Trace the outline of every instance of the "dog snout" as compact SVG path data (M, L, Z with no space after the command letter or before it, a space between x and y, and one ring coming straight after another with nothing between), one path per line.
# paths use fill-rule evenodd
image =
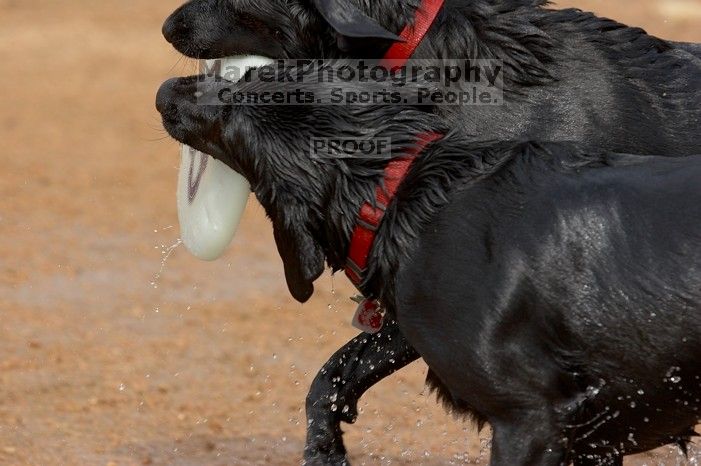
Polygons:
M162 84L159 89L156 96L156 109L164 116L171 113L175 107L176 96L175 87L179 78L172 78Z
M179 8L167 18L162 27L162 33L167 42L171 44L174 44L184 36L188 29L183 10L184 6Z

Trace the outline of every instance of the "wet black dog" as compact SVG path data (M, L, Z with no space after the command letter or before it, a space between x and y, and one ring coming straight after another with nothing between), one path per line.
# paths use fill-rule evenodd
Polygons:
M159 91L157 105L169 134L178 140L217 157L246 177L271 220L291 292L299 300L307 299L326 262L334 269L342 269L355 217L349 214L373 197L389 157L404 155L418 134L433 131L448 134L419 156L387 210L374 242L364 292L380 298L412 346L418 350L431 369L429 380L450 408L494 426L492 465L622 464L622 456L673 442L685 445L701 415L701 207L701 156L671 158L589 153L569 144L489 144L476 142L445 126L437 117L410 107L248 106L216 107L197 105L195 77L168 80ZM313 138L392 138L392 152L381 157L343 157L312 151Z
M447 0L434 25L414 54L414 58L497 58L504 61L505 85L510 95L505 105L497 107L443 107L436 110L450 115L450 119L481 140L513 140L527 136L533 139L587 141L593 146L640 153L688 153L696 151L697 143L687 142L688 134L698 132L701 74L701 61L689 51L700 51L690 45L683 47L649 36L641 29L633 28L574 9L554 10L544 8L545 0ZM183 54L196 58L215 58L238 54L258 54L276 59L353 57L370 58L381 56L391 43L391 38L413 19L420 0L267 0L254 2L246 0L192 0L174 12L164 25L164 36ZM358 14L334 15L335 10L354 11Z
M511 139L572 140L589 150L605 149L646 154L680 155L701 152L701 95L700 46L692 44L677 44L653 38L639 30L575 10L551 11L539 0L447 0L443 12L415 54L416 58L500 57L507 65L507 105L499 107L441 107L432 110L449 115L454 124L474 134L475 139ZM418 0L352 1L348 0L250 1L192 0L172 14L163 27L165 37L182 53L195 58L213 58L236 54L258 54L278 58L325 57L372 57L382 55L392 42L390 37L414 18ZM354 422L358 398L376 382L419 357L391 321L379 336L360 335L335 354L320 372L311 389L306 405L310 422L307 458L343 458L344 452L339 421ZM354 21L342 20L332 14L334 9L361 10L374 24L357 15L347 15ZM330 395L349 410L332 412ZM340 385L333 381L341 379L347 383Z

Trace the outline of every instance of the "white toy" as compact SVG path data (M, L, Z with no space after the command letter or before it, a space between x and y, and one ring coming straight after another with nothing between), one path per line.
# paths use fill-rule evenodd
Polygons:
M250 186L245 178L221 162L208 155L184 145L181 148L181 162L178 180L177 201L181 240L188 250L199 259L211 261L221 257L234 237L245 209L250 192ZM221 59L220 76L230 80L240 80L248 69L274 63L271 59L255 56L241 56ZM212 69L216 61L212 60L206 62L208 68Z

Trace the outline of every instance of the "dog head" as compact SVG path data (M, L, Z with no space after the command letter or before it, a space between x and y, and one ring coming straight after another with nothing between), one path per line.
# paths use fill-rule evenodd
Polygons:
M406 153L408 147L414 144L416 133L435 130L434 116L412 106L388 105L367 106L289 105L202 105L200 99L219 86L214 80L206 81L203 77L174 78L163 84L157 95L157 108L162 115L164 127L175 139L219 159L248 179L256 196L272 221L276 243L284 263L286 279L292 295L303 303L313 294L313 283L323 271L325 261L336 270L344 265L348 239L355 221L354 214L365 199L374 199L374 191L386 165L392 157ZM386 141L373 151L359 153L356 149L364 141ZM332 84L317 84L316 95L332 90ZM242 92L250 91L256 84L230 84ZM355 145L345 147L328 141L356 141ZM319 147L318 141L327 141Z
M396 35L413 16L420 0L399 1L395 0L288 0L192 0L176 10L165 22L163 29L164 37L179 51L189 57L203 59L245 54L266 56L274 59L332 57L350 54L357 57L372 58L381 54L394 42L401 39Z

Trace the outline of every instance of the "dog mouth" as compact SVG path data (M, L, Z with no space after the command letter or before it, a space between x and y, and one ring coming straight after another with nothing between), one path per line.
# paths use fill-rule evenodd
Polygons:
M244 177L220 161L188 146L181 145L181 163L178 176L177 203L181 237L182 242L191 253L202 260L214 260L221 257L234 238L244 212L250 193L250 185ZM242 55L219 59L205 60L203 69L208 73L214 73L229 81L237 82L253 69L273 63L275 60L264 56Z

